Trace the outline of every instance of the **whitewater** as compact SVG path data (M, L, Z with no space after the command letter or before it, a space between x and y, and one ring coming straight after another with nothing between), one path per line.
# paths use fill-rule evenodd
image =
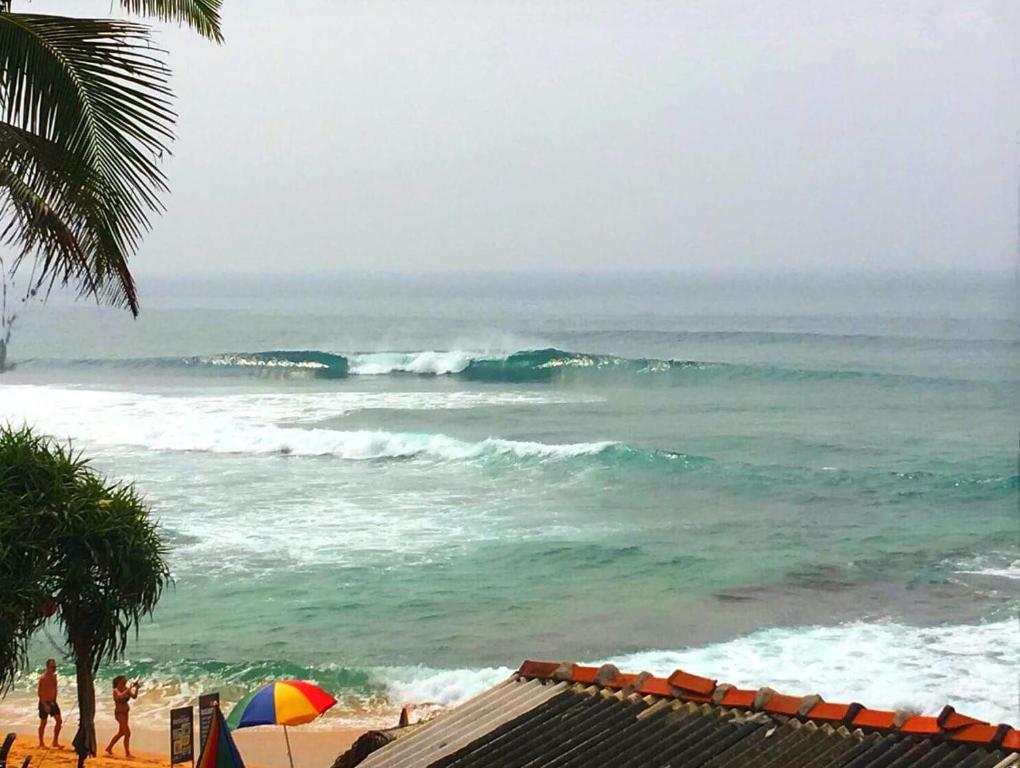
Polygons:
M414 285L328 283L291 294L267 284L242 297L226 285L202 299L173 284L160 287L136 324L103 309L57 301L25 312L10 352L16 368L0 377L0 423L27 424L84 452L102 472L137 484L164 530L176 584L120 662L100 674L141 676L149 685L136 716L161 721L169 707L212 689L232 702L263 680L292 675L318 680L342 701L329 722L385 725L402 704L448 707L501 680L527 658L615 664L622 669L667 674L677 667L732 683L886 707L937 711L945 702L978 717L1017 723L1018 653L1016 402L1020 399L1020 330L1008 282L994 275L955 278L926 276L923 291L906 278L860 277L848 282L803 281L778 299L751 280L523 280L480 292L475 282L445 284L441 303ZM4 719L32 721L30 674L4 706ZM32 652L33 667L55 651L43 637Z

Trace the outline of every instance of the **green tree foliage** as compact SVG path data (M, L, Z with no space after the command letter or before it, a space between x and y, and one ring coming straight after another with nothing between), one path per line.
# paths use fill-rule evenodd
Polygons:
M73 285L79 292L138 312L138 296L128 263L150 226L150 216L162 212L161 196L168 190L166 180L158 160L168 152L175 120L163 51L153 47L147 25L122 20L74 18L12 11L10 0L0 0L0 245L14 249L12 273L29 260L32 264L31 288L48 290L56 283ZM219 14L221 0L121 0L121 6L131 13L185 24L211 40L222 41Z
M8 689L27 659L29 640L51 614L61 624L76 669L80 727L74 741L80 762L96 753L94 677L101 663L120 658L143 616L150 615L170 580L165 547L143 501L132 485L108 482L78 453L30 430L0 427L0 595L0 692Z

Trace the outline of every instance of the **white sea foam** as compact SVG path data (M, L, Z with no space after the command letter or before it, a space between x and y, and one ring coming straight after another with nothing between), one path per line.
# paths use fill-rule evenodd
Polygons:
M976 556L956 564L957 573L975 575L995 577L1013 580L1020 580L1020 559L1010 559L1015 553L1015 549L1012 553L994 552Z
M105 467L117 467L117 474L137 482L160 511L161 521L186 539L175 548L175 572L185 578L195 569L263 577L265 552L294 567L375 562L380 550L398 554L403 564L449 555L449 543L495 539L500 535L500 516L490 514L495 502L473 479L462 477L461 466L506 457L539 463L603 450L609 443L560 445L493 439L466 441L440 434L416 434L366 430L306 429L269 423L270 417L298 421L329 408L381 403L376 393L346 393L339 406L325 393L168 397L138 393L45 387L0 386L0 422L26 423L61 440L68 437ZM303 460L278 467L285 482L261 481L266 468L257 463L217 464L214 470L181 454L173 462L158 451L236 454L241 457L320 456L341 459L331 469ZM407 472L430 473L439 467L450 472L445 483L426 483L411 491L383 466L357 467L363 461L401 459ZM519 537L575 535L574 529L545 521L518 526ZM227 471L245 479L245 501L240 504L238 482L208 482L203 479ZM453 399L434 398L438 407L469 406L478 400L451 393ZM202 476L182 485L181 476L197 467ZM464 504L465 487L471 488L471 504ZM363 472L377 472L376 480L364 480ZM399 401L408 408L419 401ZM262 483L254 493L251 482Z
M121 392L76 390L42 387L0 386L0 420L16 424L26 422L58 438L70 437L89 445L134 446L157 450L195 451L253 454L284 454L302 456L329 456L349 460L422 457L444 462L510 455L523 458L558 459L598 453L613 444L608 442L549 444L491 438L475 442L464 441L441 434L398 433L370 430L303 429L272 424L279 419L297 421L341 413L355 403L330 393L293 396L267 395L233 395L209 397L170 397ZM500 402L467 397L467 393L456 393L457 397L434 400L433 405L462 407ZM357 407L371 407L370 403L393 403L392 394L356 398ZM428 396L401 404L405 407L414 407Z
M680 651L647 651L584 663L599 665L610 662L625 672L647 671L665 677L678 668L746 688L766 686L795 695L817 693L830 702L860 702L872 708L905 709L937 714L947 702L962 712L995 723L1020 724L1020 705L1016 700L1017 671L1020 667L1020 651L1015 620L983 624L923 628L887 622L763 630L734 640ZM461 670L402 669L386 670L390 702L396 706L408 703L459 704L506 678L511 669L499 667Z
M828 701L847 702L857 701L874 708L905 708L936 714L947 702L961 712L993 722L1020 723L1017 690L1020 649L1016 619L985 624L922 628L893 623L853 623L828 627L788 628L765 630L728 642L680 651L648 651L611 659L623 671L649 671L663 676L678 668L750 689L765 685L790 694L820 693Z
M232 425L224 429L217 429L215 425L187 424L169 428L159 427L136 437L128 431L98 435L99 440L105 439L117 444L138 445L155 450L193 450L220 453L281 454L304 456L328 456L348 460L364 460L419 457L440 460L456 461L503 455L557 459L599 453L612 443L585 443L554 445L489 438L478 442L466 442L440 434L394 433L368 430L346 431L318 429L309 430L263 426Z
M449 351L434 351L433 350L410 353L399 353L387 352L348 355L349 373L357 375L380 375L401 372L421 374L446 375L463 371L472 360L487 357L483 354L457 350Z
M452 706L460 703L497 684L508 677L514 671L506 667L451 670L437 670L420 667L384 669L378 670L385 681L390 703L397 707L407 704Z
M818 693L827 701L848 703L856 701L873 708L906 709L935 715L947 703L964 713L992 722L1020 723L1016 689L1020 657L1015 620L982 624L924 628L884 622L764 630L727 642L682 650L646 651L581 663L596 665L609 662L628 672L648 671L665 677L677 668L753 690L766 685L784 693L799 695ZM513 673L511 668L502 666L470 669L437 669L425 667L377 667L366 670L373 681L383 689L383 699L373 696L361 705L350 698L351 691L334 691L345 703L324 722L376 727L389 723L403 704L429 708L455 706L499 683ZM182 681L158 672L146 678L146 695L140 699L137 716L162 723L169 707L190 704L204 691L221 690L228 705L245 691L214 674L209 680ZM4 716L13 724L33 723L35 701L30 692L29 678L4 704Z
M975 570L969 570L960 571L960 573L966 573L979 575L992 576L1013 580L1020 580L1020 560L1013 562L1011 565L1003 568L990 568Z
M103 411L109 408L135 408L164 409L172 413L184 411L210 416L225 415L255 423L276 422L315 422L363 410L458 410L482 407L533 405L552 405L602 401L597 397L575 394L543 393L522 391L378 392L336 391L332 392L236 394L168 397L127 392L24 385L0 385L0 418L10 418L43 410L64 408Z

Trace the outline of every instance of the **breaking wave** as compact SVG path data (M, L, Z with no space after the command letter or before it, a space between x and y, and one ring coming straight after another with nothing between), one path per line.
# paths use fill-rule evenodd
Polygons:
M63 439L69 437L90 449L136 447L154 451L206 452L220 454L332 458L347 461L402 461L529 466L578 462L605 472L661 472L712 488L726 487L738 493L759 494L774 488L810 487L815 489L852 488L896 502L920 498L1001 499L1015 494L1019 484L1008 460L975 461L954 466L897 471L875 467L844 468L731 462L683 451L633 445L609 439L555 443L492 437L469 441L442 433L353 430L298 426L364 407L441 408L527 403L533 400L486 398L466 401L450 392L434 402L415 392L411 399L390 395L338 399L333 393L176 397L132 393L18 385L0 387L0 423L31 423L40 431Z
M618 451L627 456L639 453L612 440L556 444L489 437L478 441L463 440L443 434L296 427L272 423L277 420L297 422L331 417L359 407L443 408L539 402L547 402L550 398L489 397L467 399L450 392L435 401L416 392L411 400L397 396L358 398L359 403L327 393L290 397L275 395L242 395L179 397L121 392L16 385L0 387L0 423L31 424L42 432L96 446L128 446L160 451L189 451L257 455L330 456L344 460L423 459L452 462L491 458L558 460Z
M1015 619L981 624L920 627L891 622L856 622L839 625L762 630L727 642L679 651L646 651L613 660L623 670L647 670L662 676L677 667L752 689L766 684L782 692L800 695L818 692L828 701L859 702L878 709L910 709L934 715L947 703L969 715L996 722L1017 722L1020 716L1016 694L1016 670L1020 662L1020 647L1015 642Z
M577 660L589 664L613 663L621 670L667 676L678 668L754 690L766 684L786 694L801 695L817 692L830 701L859 701L875 709L909 709L935 715L948 703L964 713L993 722L1019 722L1015 671L1020 662L1020 647L1015 642L1015 620L979 624L920 627L888 621L767 629L723 642L675 650L648 650L597 660ZM194 704L201 693L218 690L226 710L248 692L274 679L297 678L313 681L336 695L340 704L317 723L324 727L336 724L376 727L391 725L403 704L427 709L457 705L507 678L514 671L508 666L440 669L422 666L355 666L336 663L302 665L278 661L247 662L130 660L110 665L100 670L99 686L118 673L143 680L143 689L133 717L162 724L170 707ZM21 676L4 705L11 724L31 724L36 721L33 671ZM99 701L101 715L107 699Z
M472 353L461 351L437 351L430 350L417 352L388 352L355 354L349 357L351 375L382 375L399 373L440 376L460 373L471 365L475 357Z
M709 361L626 357L568 351L555 348L543 348L496 354L458 350L429 350L405 352L341 353L311 350L228 353L178 358L94 359L67 361L42 360L24 361L21 365L45 365L142 369L167 369L217 375L239 375L310 379L341 379L351 376L409 375L414 376L448 376L468 381L499 383L553 382L577 379L589 381L625 379L636 380L662 380L680 383L709 379L768 381L858 381L870 384L898 384L905 383L944 384L977 383L967 379L940 378L848 369L804 369L769 365L714 362ZM993 382L988 383L1015 386L1015 382Z
M342 355L317 351L270 351L266 352L222 354L205 357L187 357L175 362L186 368L233 372L286 375L329 379L346 377L349 372L349 360ZM171 358L140 362L145 363L174 365L175 360Z
M609 355L570 352L552 348L520 351L501 358L473 359L459 374L465 378L478 381L517 382L550 380L574 374L611 373L625 373L639 375L663 374L678 371L719 369L733 367L724 364L693 361L665 360L646 358L631 359Z

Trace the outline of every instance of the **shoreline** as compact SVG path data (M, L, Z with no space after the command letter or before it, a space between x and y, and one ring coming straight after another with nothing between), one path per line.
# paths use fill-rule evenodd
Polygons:
M87 761L86 765L95 768L152 768L156 766L169 766L169 724L163 729L148 723L132 724L132 758L124 757L123 744L116 745L112 758L102 753L106 742L116 730L116 723L109 717L97 716L96 729L101 748L97 757ZM355 740L369 729L362 727L346 727L307 729L296 727L288 729L295 768L329 768L338 755L346 751ZM19 768L25 757L31 755L31 768L76 768L76 756L71 743L78 724L65 722L61 735L62 749L37 747L37 728L24 725L0 726L4 733L13 731L18 735L8 761L10 767ZM234 731L233 735L246 768L290 768L282 726L261 726ZM52 740L52 722L46 730L47 744ZM200 757L197 743L194 761ZM196 742L198 724L196 719Z

